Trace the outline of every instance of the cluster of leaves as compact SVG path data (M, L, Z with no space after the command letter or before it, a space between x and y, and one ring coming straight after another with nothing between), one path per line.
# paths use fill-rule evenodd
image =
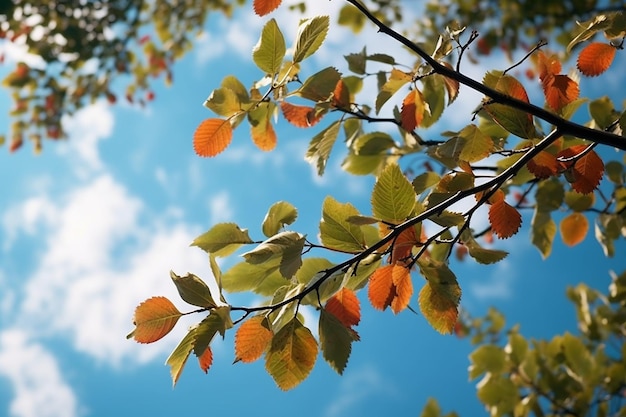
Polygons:
M531 415L620 416L626 411L625 395L626 383L626 329L623 324L626 313L626 271L620 275L612 274L612 281L606 293L581 284L567 289L567 297L575 304L579 334L565 333L553 336L550 340L525 338L517 325L505 331L505 317L495 309L491 309L484 318L465 318L457 328L459 336L468 337L477 348L470 354L469 380L477 380L477 397L485 406L491 416L513 415L523 417ZM423 416L440 417L441 413L436 402L432 399L424 408Z
M457 323L461 288L448 260L453 252L464 253L482 265L504 260L508 253L481 244L480 237L508 239L521 229L523 209L532 209L531 240L544 257L550 254L556 232L555 212L569 213L560 220L561 237L568 246L582 242L589 228L587 214L596 214L596 236L608 256L613 256L613 241L626 233L625 161L604 162L595 149L599 143L626 150L622 133L626 127L626 114L605 97L591 101L580 97L578 76L562 74L562 62L539 44L510 69L489 71L481 83L458 72L460 58L476 39L475 33L463 42L463 28L448 28L428 52L382 22L357 0L347 0L356 10L413 53L410 65L384 53L369 54L366 49L345 57L350 75L343 76L336 67L327 67L304 79L303 61L319 49L328 33L329 17L321 16L302 20L289 59L283 34L274 18L267 21L251 57L263 76L248 89L234 76L227 76L204 104L220 117L203 120L194 134L193 145L197 155L213 157L227 148L237 127L246 120L254 143L263 151L273 150L278 140L272 124L279 113L293 125L304 129L336 116L311 139L305 158L322 174L341 132L348 152L341 166L352 174L377 176L371 195L371 214L362 214L353 206L328 197L323 201L318 243L310 242L304 234L287 229L297 218L297 209L285 201L271 206L261 227L265 240L253 241L246 230L233 223L217 224L192 243L209 253L210 264L219 289L219 303L214 302L206 284L198 276L172 276L183 300L209 315L192 328L168 360L175 383L192 351L206 372L211 361L210 341L240 322L235 341L235 358L247 363L265 355L266 370L283 390L294 387L310 373L320 348L324 358L339 374L346 367L361 312L355 293L365 286L372 307L397 313L409 308L414 294L414 275L424 278L417 300L421 313L441 333L452 333ZM571 49L584 42L576 66L584 76L598 76L608 70L626 32L622 13L609 13L581 25L587 28L571 41ZM424 141L418 131L431 127L457 97L462 83L485 95L471 124L456 132L442 132L443 141ZM152 298L137 307L134 338L140 342L154 342L171 330L181 314L168 299ZM546 107L533 106L522 82L510 70L526 64L539 75ZM232 307L223 292L253 292L269 299L258 307ZM315 339L298 311L303 304L319 309L319 342ZM255 246L241 255L245 260L222 272L215 258L233 255L242 244ZM399 166L402 156L423 153L431 159L419 172ZM374 103L359 103L356 96L369 77L374 77L378 91ZM482 206L488 206L489 229L475 231L471 221ZM322 257L302 257L314 248L348 256L339 264ZM398 140L385 131L365 131L366 122L390 123L398 129ZM570 121L578 109L587 103L592 119L589 127ZM267 14L282 2L256 0L253 5L257 14ZM397 94L404 96L401 106L388 110L390 99ZM589 42L600 31L614 43ZM462 200L471 206L460 213L451 207Z
M165 77L167 83L172 80L172 64L191 48L193 36L201 30L210 11L221 11L228 14L243 1L209 0L200 2L189 0L174 2L166 0L147 1L141 0L103 0L84 2L57 2L26 0L22 1L4 1L0 6L0 41L27 46L28 52L42 59L43 65L30 66L24 62L18 62L13 70L1 83L10 90L14 105L10 114L13 118L10 134L9 149L13 151L19 149L27 138L31 139L37 152L41 150L43 138L55 140L65 137L61 116L71 114L97 99L104 98L111 103L116 103L119 87L114 83L118 78L127 79L125 97L126 101L143 103L155 98L150 86L153 78ZM6 140L2 133L0 143Z

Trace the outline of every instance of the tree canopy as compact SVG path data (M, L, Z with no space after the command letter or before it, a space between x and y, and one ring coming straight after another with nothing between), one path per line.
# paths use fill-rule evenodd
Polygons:
M154 343L169 333L183 315L201 315L167 359L175 385L192 353L205 373L214 361L210 343L219 335L235 332L234 361L246 363L264 358L266 370L282 390L292 389L308 377L320 354L339 375L345 371L361 319L361 289L375 310L418 311L440 333L470 336L479 346L471 357L470 379L481 378L477 393L492 415L621 415L623 408L610 402L624 397L624 275L615 274L607 295L584 286L571 287L567 294L576 306L581 335L561 334L548 341L528 341L515 326L504 333L504 318L493 310L484 320L465 318L460 310L462 282L449 263L451 256L484 265L498 263L509 255L497 243L528 228L531 243L546 259L557 236L568 246L578 245L592 230L607 257L615 256L615 241L626 236L625 109L608 96L584 97L583 88L592 77L624 76L612 63L623 50L626 26L623 1L576 1L521 4L473 1L429 2L423 19L406 24L401 0L346 1L338 16L314 16L287 23L267 16L281 6L303 11L305 4L283 5L281 0L254 0L251 5L235 2L254 11L265 23L250 58L258 70L257 78L242 80L234 73L217 82L203 105L215 115L200 122L190 142L198 157L216 157L230 145L235 129L246 129L261 152L278 147L277 117L312 133L304 158L323 176L331 153L342 157L342 168L350 174L374 176L369 213L329 196L322 201L317 240L293 228L299 209L282 200L270 206L260 226L216 223L191 243L207 253L217 293L199 275L170 272L170 277L189 310L182 312L167 297L153 296L136 307L130 337L140 343ZM192 45L190 37L200 29L211 11L232 12L233 1L133 1L43 5L19 1L0 10L0 30L11 42L24 43L47 64L39 67L21 62L3 82L13 91L15 105L10 150L18 150L28 133L40 149L43 129L51 140L63 137L62 117L103 96L113 103L122 87L126 101L151 101L150 78L162 76L171 81L173 64ZM370 50L365 44L326 68L315 68L308 59L322 49L330 27L336 21L358 34L373 28L406 50L401 55ZM463 73L463 64L497 54L507 57L478 80ZM463 86L484 96L467 115L451 114L449 105L463 99ZM252 293L265 299L259 306L231 305L229 293ZM444 117L466 118L466 125L457 131L438 130ZM306 323L299 309L308 306L318 311L317 323ZM424 417L442 414L434 400L425 407ZM296 39L286 39L284 27L298 24ZM241 260L223 271L223 258ZM524 224L524 212L532 213L529 225ZM604 348L610 342L619 346L614 352ZM476 227L486 217L488 227ZM419 154L419 164L408 158Z

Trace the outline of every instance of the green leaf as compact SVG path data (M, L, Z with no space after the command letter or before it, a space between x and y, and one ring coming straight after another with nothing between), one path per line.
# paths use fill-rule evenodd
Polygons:
M219 223L212 227L210 230L196 238L191 245L196 246L207 252L217 256L227 256L231 254L243 244L254 243L250 238L246 229L240 229L235 223Z
M280 287L286 284L285 278L280 274L279 269L281 259L277 258L261 264L255 265L245 262L241 262L236 264L224 273L222 277L222 284L225 291L232 292L243 292L250 291L263 296L270 296Z
M352 148L357 155L377 155L382 153L395 146L395 142L388 133L381 132L369 132L371 133L364 134L357 137L354 142Z
M344 57L348 63L349 70L352 72L363 76L366 72L366 48L364 47L362 51L363 52L346 55Z
M422 80L424 87L422 92L424 99L427 104L427 110L424 114L424 118L420 123L420 127L427 128L431 126L439 120L445 108L445 101L446 91L443 79L439 76L432 76L430 77L426 77Z
M367 284L369 277L373 274L375 270L379 268L381 263L381 259L380 255L372 254L357 264L352 266L346 271L346 276L345 287L356 291L362 288ZM378 232L376 229L376 238L378 241Z
M482 160L490 155L494 149L494 144L492 138L481 132L481 131L477 126L470 124L459 133L459 136L463 138L463 144L459 155L459 159L470 163L474 163Z
M594 100L589 103L589 112L596 124L599 129L604 130L613 123L616 117L614 105L609 97L605 96L604 97Z
M322 218L320 222L320 240L323 245L332 249L347 252L357 253L365 249L364 238L361 227L346 220L351 216L359 216L358 210L349 203L341 204L328 195L324 201L322 209Z
M227 303L223 295L222 272L218 264L214 255L209 254L209 262L212 273L216 281L218 288L220 296L220 302Z
M432 171L426 171L413 179L412 183L415 193L418 195L422 193L433 186L438 183L441 178L438 174Z
M496 345L487 344L480 346L469 355L471 363L469 370L469 378L472 380L487 372L498 374L505 372L506 360L506 356L504 350Z
M375 106L376 114L378 114L383 105L402 87L411 81L412 77L411 75L399 70L393 68L390 76L388 80L382 86L378 95L377 96Z
M366 175L374 173L378 170L386 159L386 154L370 155L358 155L350 151L342 163L342 168L347 172L354 175Z
M423 409L421 415L420 413L420 417L441 417L441 410L439 405L436 399L429 397L426 404Z
M510 415L514 408L519 401L519 395L516 387L509 377L492 375L482 380L479 384L477 394L480 401L484 403L487 408L491 410L492 415L499 416Z
M618 185L622 185L624 181L623 177L624 171L624 166L620 162L616 161L610 161L605 164L605 169L607 176L609 180Z
M326 164L331 152L333 146L336 141L340 127L340 122L336 121L313 137L309 145L309 147L306 153L305 158L308 162L317 166L317 170L319 177L324 174Z
M397 164L389 164L383 171L376 182L374 186L371 198L372 208L372 212L374 216L386 222L397 224L407 219L412 214L416 199L416 195L413 187L406 177L402 172Z
M510 333L507 346L505 349L511 361L515 365L519 365L523 363L527 356L528 352L528 341L524 337L517 333Z
M316 102L322 102L328 100L335 89L337 83L341 78L341 74L335 67L327 67L306 79L301 87L293 93L303 98Z
M326 37L329 27L329 16L317 16L312 18L301 21L296 38L295 48L293 57L293 61L297 63L302 61L317 51Z
M421 274L427 279L427 283L423 287L419 294L418 301L420 310L432 327L441 333L451 333L453 330L458 318L458 306L461 296L461 289L454 274L444 262L437 262L431 259L423 260L420 257L418 264Z
M222 81L221 86L226 89L230 90L235 93L239 102L242 103L249 103L250 99L248 92L246 88L239 79L232 75L226 75Z
M274 18L267 22L263 28L260 39L253 49L252 55L254 63L264 72L273 76L280 68L286 52L286 47L283 35Z
M187 360L193 348L196 338L197 326L191 328L185 336L179 343L166 360L166 363L169 367L174 387L175 386L181 374Z
M391 65L395 65L396 63L395 58L392 56L386 54L380 53L376 53L367 56L367 60L386 64Z
M254 249L242 255L249 264L261 264L275 258L281 257L279 269L280 273L286 278L291 278L296 272L302 264L301 255L305 241L305 237L295 232L287 231L275 235L260 244Z
M341 8L339 13L338 22L340 25L349 26L354 33L359 32L363 27L366 21L366 18L357 8L350 4L346 4Z
M284 390L288 390L293 388L302 382L309 374L313 368L317 357L318 349L316 341L308 328L304 327L297 318L293 318L289 323L282 327L272 339L271 346L265 355L266 367L267 372L271 375L279 387Z
M270 237L278 233L280 229L286 225L290 225L296 220L298 213L296 208L291 204L283 200L272 205L265 216L262 226L262 230L266 237Z
M562 183L557 178L553 178L539 182L535 196L537 211L550 212L559 209L563 202L565 193Z
M221 87L214 90L204 103L204 106L221 116L226 117L230 117L241 110L241 104L237 95L232 89Z
M566 191L564 195L564 201L567 206L572 210L578 212L586 211L592 207L595 201L595 194L591 193L587 194L582 194L572 190L573 191Z
M329 313L323 308L320 313L319 326L319 336L322 353L324 358L328 363L338 374L342 374L347 364L351 351L351 345L353 341L358 341L359 339L355 331L344 326L333 314Z
M550 212L535 210L535 212L531 224L531 241L534 246L538 248L544 259L545 259L550 255L554 238L557 231L556 223L551 218Z
M224 337L226 331L234 326L230 316L230 306L224 306L215 309L204 319L199 323L196 329L195 341L193 347L194 354L199 357L204 353L217 333Z
M179 276L172 271L170 271L170 276L174 283L182 299L189 304L201 307L211 308L216 307L216 305L211 295L209 288L205 282L195 275L190 273L185 276Z

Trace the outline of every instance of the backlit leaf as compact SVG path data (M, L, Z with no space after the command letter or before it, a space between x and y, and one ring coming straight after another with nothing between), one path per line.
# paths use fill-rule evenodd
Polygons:
M249 236L247 229L241 229L234 223L218 223L205 233L199 236L193 241L191 245L196 246L207 252L211 253L215 256L227 256L234 252L239 247L243 244L253 243Z
M356 326L360 321L361 314L360 309L360 303L354 291L344 287L330 298L326 303L325 310L335 316L344 326L349 327Z
M416 227L409 227L401 232L393 242L393 245L391 255L391 262L392 264L409 262L412 254L413 247L419 244L418 232L416 231Z
M349 217L358 215L359 213L357 209L349 203L342 204L329 196L323 201L322 214L322 218L320 222L320 239L323 245L333 249L348 252L361 252L365 247L364 237L360 226L348 221Z
M296 105L283 101L280 106L284 117L290 123L297 127L306 128L311 127L321 120L322 114L316 115L315 108L307 106Z
M297 318L292 318L290 322L283 326L279 331L272 339L270 347L265 356L266 366L266 370L273 378L281 390L288 390L293 388L303 381L309 374L313 368L316 360L318 349L316 341L308 328L304 327Z
M335 67L327 67L307 78L299 89L293 92L303 98L316 102L321 102L327 100L335 90L337 84L341 78L341 74Z
M322 176L325 170L326 164L331 152L332 148L336 141L340 128L340 122L336 121L313 137L309 145L309 147L306 153L305 158L308 162L316 165L318 175Z
M333 103L332 101L333 106L340 108L345 108L349 107L352 98L351 95L352 95L350 90L344 79L340 79L337 83L333 92Z
M522 221L521 215L518 210L511 206L503 200L496 202L489 207L489 219L493 232L501 239L505 239L510 237L517 233L521 225Z
M265 353L269 347L273 336L267 317L259 315L251 318L243 322L238 329L235 336L235 361L241 361L245 363L253 362L260 358Z
M317 51L326 37L329 27L329 16L317 16L312 18L301 21L296 38L296 42L293 57L293 62L297 63L300 62Z
M535 136L535 128L533 122L532 115L521 110L513 108L504 104L487 102L484 106L485 110L489 113L495 122L507 131L522 138L531 138ZM492 84L492 87L498 91L508 95L525 103L529 103L529 98L523 86L518 80L511 76L507 75L501 75L495 72L490 72L485 79L485 83Z
M550 213L538 210L536 210L533 217L531 225L531 241L534 246L538 248L544 259L550 255L552 249L552 245L557 229L556 223L552 219Z
M425 191L429 188L438 183L441 178L438 174L432 171L427 171L417 176L413 179L412 183L414 190L418 195Z
M613 61L617 48L609 44L597 42L592 42L580 51L577 62L577 67L584 75L593 77L601 74L607 70Z
M559 74L562 68L560 61L556 55L547 55L542 51L538 51L536 55L537 57L537 65L540 79L542 81L548 77Z
M175 386L180 376L188 358L193 348L196 338L196 327L192 327L179 343L166 360L166 364L169 366L173 384Z
M252 250L242 254L248 263L255 264L261 264L266 262L271 259L280 257L281 259L279 270L282 276L288 279L295 274L302 264L301 256L305 241L305 237L298 233L290 231L286 231L277 234L267 239Z
M202 157L212 157L222 152L230 143L232 139L233 133L231 125L228 120L214 118L210 118L205 120L199 125L194 134L193 141L193 146L196 154Z
M546 101L549 107L555 111L560 111L563 107L577 99L580 92L578 84L567 75L560 74L558 75L549 76L543 79L542 84Z
M232 292L239 292L250 291L263 296L270 296L280 287L285 285L285 278L280 274L279 269L281 259L277 258L260 264L251 264L245 261L236 264L222 274L222 284L225 291Z
M151 343L160 339L170 332L175 326L182 314L167 297L158 296L146 300L139 305L135 310L133 321L136 327L134 331L126 337L128 338L133 337L138 343Z
M392 281L395 288L395 295L391 302L390 306L395 315L407 308L409 304L411 296L413 295L413 287L409 269L399 265L394 265L392 271Z
M452 104L458 96L459 91L460 87L460 83L456 80L447 77L443 77L444 83L448 96L448 105ZM450 69L453 69L452 65L446 62L441 63Z
M264 102L257 106L254 110L248 112L248 117L251 127L251 136L252 140L257 147L263 151L270 151L275 148L277 141L277 137L272 124L272 119L275 107L274 103Z
M263 16L271 12L277 8L282 2L282 0L254 0L253 5L254 10L257 15Z
M560 223L560 233L564 243L569 246L574 246L582 242L586 236L589 229L588 221L585 215L579 212L574 212L562 219Z
M368 297L373 307L379 310L385 310L389 305L390 307L392 301L395 296L395 288L392 277L394 265L387 265L378 268L372 275L369 280L368 289Z
M389 78L381 88L376 100L375 108L377 115L382 107L401 87L405 85L412 80L412 75L408 73L402 71L392 67L391 73Z
M409 91L409 92L403 101L400 114L401 116L401 127L410 132L414 130L420 124L423 119L426 108L423 94L417 89Z
M456 280L450 281L435 282L430 280L421 288L418 298L420 310L429 323L434 329L443 334L451 334L458 319L458 311L457 307L460 301L461 294L461 290Z
M564 200L568 207L573 211L580 212L585 211L589 209L594 205L595 199L595 193L584 194L573 191L566 191Z
M574 165L571 161L561 162L561 168L566 170L566 174L571 174L572 186L575 190L583 194L587 194L592 192L597 188L604 173L604 164L602 160L595 151L591 150L581 157L576 159ZM575 145L565 149L558 153L557 158L562 159L566 159L573 158L582 153L588 147L585 145Z
M390 223L397 224L405 220L411 215L415 204L416 196L412 186L397 164L389 164L383 171L378 178L374 186L371 199L372 205L372 212L374 216L386 222Z
M204 351L198 358L200 368L207 374L208 370L212 364L213 360L213 355L211 349L209 345Z
M460 160L470 163L474 163L482 160L490 155L494 148L493 140L482 132L477 126L470 124L458 134L464 139L461 151L459 155Z
M557 174L558 164L555 156L550 153L546 151L541 151L527 163L527 168L536 178L541 179L547 178Z
M350 328L345 326L337 317L324 309L320 311L319 330L319 336L322 353L324 358L328 363L337 373L342 374L347 364L351 351L351 345L353 341L358 341L359 339L355 331Z
M272 76L277 73L281 66L286 52L286 47L284 38L274 18L270 19L263 28L260 39L253 49L252 55L254 63L264 72Z
M224 117L230 117L241 110L241 104L239 99L234 91L228 88L221 87L214 90L204 103L204 106L208 108L217 114Z
M292 224L296 220L298 213L296 208L291 204L285 201L281 201L272 205L265 216L262 226L262 230L265 236L270 237L278 233L283 226Z
M179 276L172 271L170 271L170 276L174 283L182 299L189 304L201 307L210 308L215 307L216 305L211 295L208 285L194 274L188 274L185 276Z

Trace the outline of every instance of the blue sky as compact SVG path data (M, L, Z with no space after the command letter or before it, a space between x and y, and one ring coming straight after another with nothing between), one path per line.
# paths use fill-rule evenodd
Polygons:
M164 361L192 321L182 321L171 335L152 345L139 345L124 338L132 328L132 312L139 302L154 295L166 295L182 308L168 272L193 272L209 281L210 275L206 254L188 243L217 222L234 221L260 240L263 216L271 204L282 199L296 205L300 213L294 229L315 237L325 195L356 205L364 213L370 213L369 196L373 179L345 175L339 167L345 150L335 147L325 177L319 179L303 157L312 132L290 127L281 119L277 125L279 140L276 150L265 154L255 148L244 125L237 128L231 147L213 160L195 157L190 140L197 125L212 114L201 104L227 73L233 73L248 85L259 77L249 57L264 21L246 7L231 22L214 15L194 51L176 66L172 88L155 87L156 100L145 109L119 102L115 107L99 101L65 121L71 139L61 144L45 143L43 154L35 157L27 146L15 155L1 147L0 243L0 415L20 417L174 415L227 413L233 415L270 412L278 417L296 414L303 416L418 415L428 397L437 397L445 411L455 410L463 415L478 415L483 410L474 395L476 381L467 382L468 353L472 350L467 340L437 334L420 315L374 311L361 293L363 317L358 329L362 341L353 345L353 352L345 374L339 377L320 358L310 377L292 392L280 392L259 362L251 365L233 364L233 333L214 345L214 365L205 376L191 360L174 390ZM524 229L514 238L495 244L511 253L505 261L491 266L452 262L463 289L462 307L477 316L493 305L499 308L529 336L544 337L575 327L573 307L564 300L565 286L584 280L606 289L610 269L620 272L625 268L623 240L618 245L615 259L606 259L591 233L582 245L569 249L556 238L553 255L544 262L529 242L530 213L524 213ZM370 29L356 41L334 26L325 45L302 69L310 74L332 63L346 73L347 65L340 55L360 51L365 42L371 52L390 52L390 40ZM428 135L467 124L480 97L464 89L455 107ZM284 10L274 14L290 43L296 33L295 19ZM341 2L310 2L310 15L324 13L336 16ZM0 128L7 131L9 99L0 100ZM22 55L4 44L8 63ZM480 78L485 70L473 66L468 73ZM234 303L251 302L240 294L228 299ZM623 100L619 89L612 89L615 103ZM497 57L483 65L501 65ZM373 97L373 90L366 90L363 97Z

